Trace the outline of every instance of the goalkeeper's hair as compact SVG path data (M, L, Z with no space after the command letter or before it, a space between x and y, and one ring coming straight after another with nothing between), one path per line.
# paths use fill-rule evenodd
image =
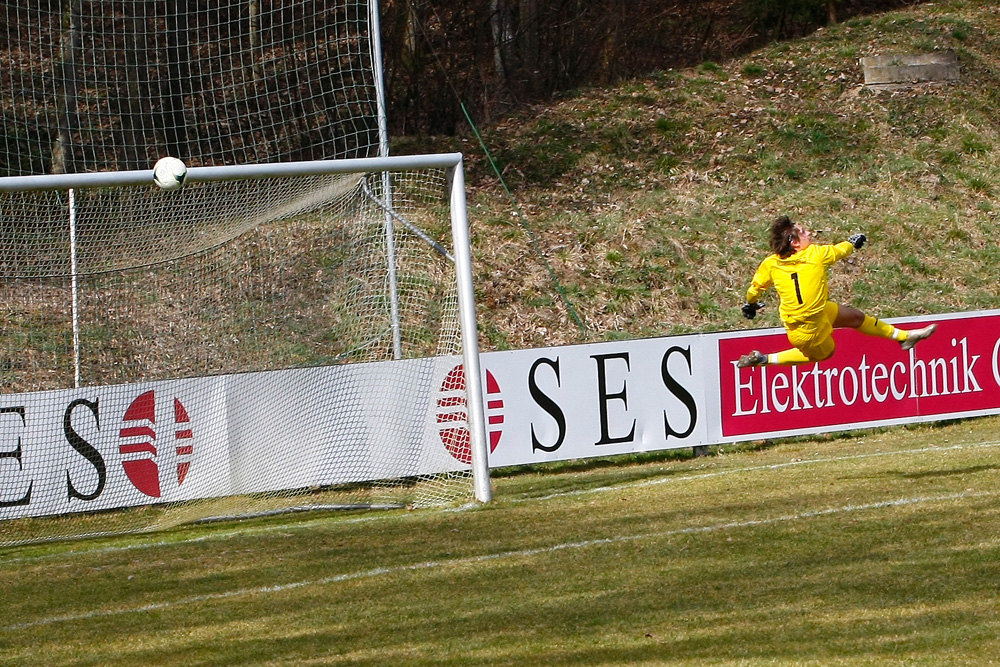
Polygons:
M795 227L794 224L788 216L781 216L774 221L771 230L770 246L773 252L782 258L788 257L795 252L792 246L792 241L798 239L798 232Z

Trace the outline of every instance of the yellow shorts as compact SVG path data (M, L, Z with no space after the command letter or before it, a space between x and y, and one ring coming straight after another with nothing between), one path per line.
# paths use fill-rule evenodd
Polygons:
M786 322L787 337L791 344L800 351L811 361L822 361L831 357L835 350L835 343L832 336L833 325L839 313L839 305L831 301L827 301L822 311L808 320L790 324Z

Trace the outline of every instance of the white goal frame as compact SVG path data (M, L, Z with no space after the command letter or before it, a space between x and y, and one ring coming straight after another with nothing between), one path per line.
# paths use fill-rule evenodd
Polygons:
M485 503L492 500L489 471L482 374L480 362L471 257L471 250L462 154L451 153L296 162L197 167L188 168L187 183L358 173L378 173L422 169L441 169L447 174L448 193L459 311L459 321L467 398L467 424L470 436L471 462L475 500ZM132 186L153 186L153 174L150 170L19 176L0 178L0 192L55 190L68 190L71 196L75 189ZM392 221L387 211L386 223L391 229Z

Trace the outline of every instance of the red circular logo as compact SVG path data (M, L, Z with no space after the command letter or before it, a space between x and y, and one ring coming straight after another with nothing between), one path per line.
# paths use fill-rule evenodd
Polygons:
M154 391L150 390L140 395L130 404L123 417L123 425L120 431L120 438L124 441L119 446L119 451L123 458L122 464L128 478L137 489L146 495L157 498L161 496L160 473L157 458L156 404ZM177 485L183 484L190 467L190 458L193 452L192 440L193 435L189 425L190 419L185 408L179 399L173 398L173 406Z
M472 457L468 422L464 366L459 364L449 372L442 383L437 403L437 420L441 442L453 457L464 464L471 464ZM486 369L486 410L487 428L491 452L496 450L501 438L504 419L503 412L504 404L499 386L494 376Z

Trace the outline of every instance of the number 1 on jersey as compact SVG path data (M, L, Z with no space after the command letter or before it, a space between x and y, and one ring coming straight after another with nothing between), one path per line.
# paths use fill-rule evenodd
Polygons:
M803 305L803 301L797 272L792 272L791 277L795 287L795 290L799 305Z

